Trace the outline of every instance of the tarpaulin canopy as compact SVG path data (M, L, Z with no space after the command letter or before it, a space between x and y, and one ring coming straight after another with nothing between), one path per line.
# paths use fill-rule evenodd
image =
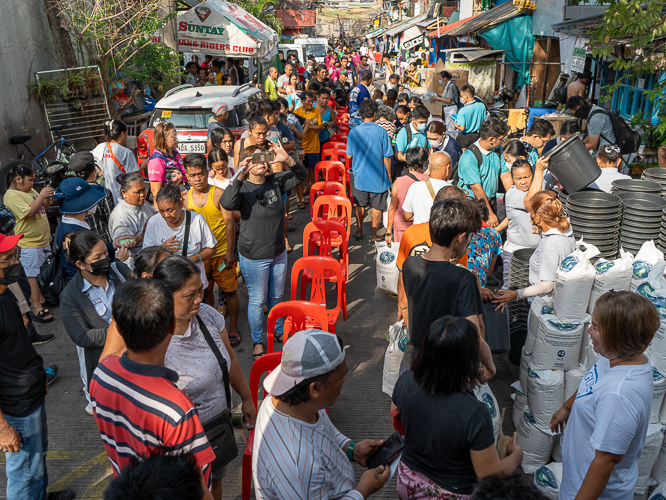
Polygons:
M277 53L278 36L276 32L240 7L236 4L219 1L206 1L187 11L178 17L178 43L180 51L209 54L215 56L244 57L260 57L261 61L266 62Z
M506 62L530 62L533 53L534 43L534 37L532 31L532 16L520 16L509 20L494 27L489 30L479 34L478 36L486 40L493 49L505 51ZM527 81L529 76L530 66L526 64L516 65L509 64L509 67L515 71L518 76L516 84L516 88L521 88Z

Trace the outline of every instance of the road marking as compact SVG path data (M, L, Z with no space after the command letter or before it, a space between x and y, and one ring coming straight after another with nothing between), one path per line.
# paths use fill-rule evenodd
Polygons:
M49 486L49 489L53 491L61 490L69 488L78 480L88 473L95 467L106 466L101 478L98 476L94 482L87 488L86 493L92 489L95 489L107 477L112 473L111 467L106 452L102 452L84 463ZM100 494L96 497L89 497L92 498L99 498Z

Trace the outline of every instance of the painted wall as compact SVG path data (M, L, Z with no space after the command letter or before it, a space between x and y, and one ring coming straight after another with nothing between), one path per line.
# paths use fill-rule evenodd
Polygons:
M28 82L34 80L33 72L54 69L58 69L58 65L48 21L40 0L3 0L3 14L0 19L0 103L0 165L16 158L22 149L8 144L9 136L27 134L33 137L29 144L34 153L41 151L51 140L43 111L36 97L29 98L27 87Z

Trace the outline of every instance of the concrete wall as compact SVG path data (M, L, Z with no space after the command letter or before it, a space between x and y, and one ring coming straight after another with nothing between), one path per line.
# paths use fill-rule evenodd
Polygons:
M41 151L51 140L43 110L36 97L29 98L26 85L35 78L33 72L54 69L59 69L47 17L39 0L2 0L3 14L0 19L0 95L0 164L4 164L16 158L22 149L8 144L9 137L13 135L27 134L33 137L29 144L34 153Z

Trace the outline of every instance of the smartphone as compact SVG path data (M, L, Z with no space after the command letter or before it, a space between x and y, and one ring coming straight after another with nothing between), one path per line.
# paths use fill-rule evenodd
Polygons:
M226 268L226 264L223 260L222 263L219 265L218 270L220 272L221 272Z
M121 246L135 241L134 240L133 238L126 238L128 239L123 239L119 241L119 243Z
M399 432L396 432L388 438L372 455L370 455L366 461L368 469L376 468L381 465L389 465L400 453L404 447L404 440Z
M235 173L230 180L230 184L233 184L240 174L244 171L245 167L243 166L241 166Z
M274 161L275 156L272 152L266 151L261 152L257 152L252 155L252 164L264 163L268 163Z

